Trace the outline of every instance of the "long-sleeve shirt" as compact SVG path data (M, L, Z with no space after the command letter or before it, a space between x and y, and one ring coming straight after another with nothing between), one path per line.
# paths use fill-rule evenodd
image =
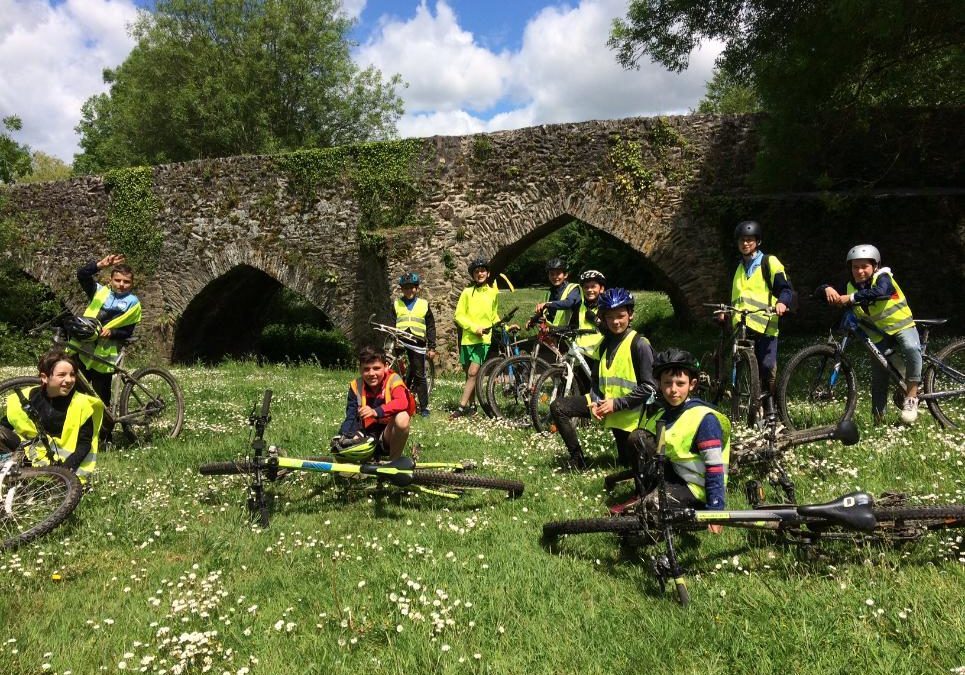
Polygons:
M614 411L635 409L647 402L656 387L652 372L654 353L651 345L638 332L636 341L631 345L631 357L636 378L637 386L626 396L614 399ZM619 335L615 335L604 328L603 332L604 338L599 351L602 359L606 359L607 365L611 364L618 348L629 333L629 330ZM599 383L599 368L593 372L593 389L598 395L602 395Z
M58 438L62 435L68 409L73 399L74 390L67 396L48 398L44 392L43 387L38 386L31 391L28 402L39 415L44 429L51 438ZM89 418L82 425L79 432L76 447L63 464L68 468L75 472L91 450L93 441L94 423L93 418ZM0 421L0 425L11 430L15 429L5 415Z
M870 303L889 298L894 295L896 291L893 282L890 268L884 267L877 272L878 276L873 286L870 278L866 281L860 283L853 281L849 282L858 290L850 295L854 304L867 308ZM840 295L847 295L847 289L848 281L835 284L825 284L818 287L815 292L816 297L825 298L825 290L829 287L833 287Z
M582 301L582 294L579 285L575 285L568 295L562 298L562 294L569 282L564 282L556 286L550 287L546 306L548 309L547 318L551 323L557 311L572 311L570 324L575 325L578 321L578 314Z
M383 396L384 378L374 389L363 383L368 406L374 409L377 419L390 417L407 409L409 405L408 393L405 387L399 386L392 390L390 400L386 401ZM345 417L338 433L343 436L349 436L363 429L363 424L359 417L359 399L349 386L347 398ZM387 369L385 377L389 377L394 372Z
M139 301L131 292L120 296L111 291L96 317L103 325L124 313ZM92 260L77 270L77 278L88 300L92 299L99 288L95 278L98 270L96 261ZM111 329L111 339L121 341L129 339L133 334L136 324Z
M725 506L725 489L724 478L726 474L723 460L724 434L719 421L711 412L703 417L693 438L691 451L700 455L705 467L704 484L706 495L706 509L711 510L723 510ZM685 410L706 403L696 399L689 399L676 408L666 407L663 418L668 430Z
M454 315L454 320L460 330L460 345L491 344L491 332L480 336L476 334L476 330L489 328L500 321L498 310L499 291L493 286L485 283L480 285L474 284L465 288L460 295Z
M436 347L436 328L433 314L430 305L425 316L426 332L425 343L428 349L434 350ZM404 298L400 298L407 308L411 310L415 303L418 297L413 297L410 301ZM397 315L394 304L390 307L393 324L397 322ZM414 341L421 343L423 339L413 336Z

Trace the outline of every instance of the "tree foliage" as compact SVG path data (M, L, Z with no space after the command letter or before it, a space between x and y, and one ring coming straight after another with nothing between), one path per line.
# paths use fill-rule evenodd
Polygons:
M31 156L30 169L29 173L18 178L17 183L30 183L63 180L72 177L72 169L70 165L58 158L41 151L34 151Z
M18 143L10 136L10 132L22 130L22 122L19 117L12 115L2 119L2 124L4 131L0 131L0 183L9 183L24 175L29 173L31 160L29 147Z
M761 108L760 99L753 85L742 82L722 68L715 68L712 79L707 82L705 96L697 105L695 112L709 114L741 114L759 112Z
M386 80L376 68L359 69L350 58L348 35L353 23L341 13L338 0L159 0L154 13L142 13L131 31L138 44L120 67L103 72L111 91L86 100L78 128L82 153L75 158L75 171L85 173L111 168L251 153L272 153L306 147L323 147L393 136L402 105L394 89L401 83L397 75Z

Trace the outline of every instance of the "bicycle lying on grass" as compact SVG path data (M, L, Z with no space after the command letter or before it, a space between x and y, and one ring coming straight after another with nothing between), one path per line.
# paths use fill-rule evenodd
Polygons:
M401 376L407 387L412 388L414 373L409 362L408 351L426 356L427 348L425 344L418 344L418 339L412 334L392 326L374 321L375 313L369 317L369 323L373 329L387 336L383 346L388 360L387 366ZM435 363L426 357L425 362L425 371L427 394L431 394L435 380Z
M63 523L78 505L82 494L82 485L76 474L68 468L57 465L57 456L50 446L50 440L37 413L18 388L22 407L34 423L38 433L35 437L24 442L4 459L0 459L0 550L12 549L45 535ZM30 450L38 445L43 445L44 454L54 465L30 467L26 459Z
M823 504L756 504L751 509L714 511L671 506L666 487L662 420L657 427L658 448L657 459L650 466L639 464L634 478L639 503L634 512L609 517L558 521L544 524L543 537L549 543L564 535L591 533L614 533L629 541L646 545L664 542L665 552L652 556L651 565L662 592L671 581L681 606L690 603L684 570L678 561L673 539L678 533L704 530L710 525L736 527L772 533L789 543L810 547L828 540L845 540L857 544L870 541L886 543L916 540L931 531L954 528L965 528L965 505L936 505L924 506L904 505L904 496L890 495L877 504L869 493L855 491ZM853 423L836 426L835 436L844 440L857 439ZM656 489L650 492L653 472L657 472Z
M833 423L853 416L857 402L857 378L845 349L855 338L881 366L886 368L895 387L895 403L902 406L907 388L903 371L893 363L891 350L882 352L865 332L859 328L857 321L849 311L842 322L847 333L839 340L830 332L827 343L807 347L795 354L784 369L776 393L780 415L785 425L792 430L819 423ZM923 364L922 385L918 397L940 424L947 428L965 428L965 338L954 341L934 356L927 352L930 328L944 325L948 319L914 320L921 333L921 347Z
M407 456L390 461L379 461L382 449L379 440L366 436L361 442L345 447L332 444L333 457L319 457L302 459L283 456L276 446L265 446L264 433L270 421L271 390L266 390L257 413L253 409L248 422L255 429L251 444L252 454L245 460L209 463L199 467L202 475L229 475L246 474L251 476L247 504L250 513L263 527L269 523L269 501L265 492L265 483L279 480L292 471L305 471L339 475L354 475L373 478L380 484L386 483L401 488L410 488L445 498L458 498L465 490L480 489L503 491L512 499L521 496L525 487L521 481L475 475L468 472L473 466L464 463L418 462Z
M184 422L185 408L183 393L174 376L162 367L145 367L132 372L123 367L124 347L135 341L131 339L122 345L116 363L105 359L94 352L94 341L100 330L100 324L94 319L63 314L30 331L36 333L54 325L53 345L67 349L68 353L81 355L108 366L113 374L111 401L105 402L104 423L119 424L130 439L153 436L174 438L179 435ZM5 414L6 397L14 390L41 385L39 377L27 376L8 379L0 383L0 418ZM77 370L76 390L93 396L97 394L81 370Z

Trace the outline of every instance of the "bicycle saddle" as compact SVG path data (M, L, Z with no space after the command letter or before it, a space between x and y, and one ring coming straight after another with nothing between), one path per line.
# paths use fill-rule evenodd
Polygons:
M944 325L948 321L947 317L942 319L915 319L914 322L916 325L929 326L937 326Z
M863 492L853 492L827 503L810 505L802 505L797 508L798 515L809 517L824 517L856 529L871 531L877 523L872 510L874 503L873 496Z

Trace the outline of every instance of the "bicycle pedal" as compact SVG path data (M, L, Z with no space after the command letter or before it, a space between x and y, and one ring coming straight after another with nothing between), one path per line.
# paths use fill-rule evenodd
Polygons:
M611 506L608 508L610 514L615 516L620 515L631 515L641 503L642 499L638 496L635 496L625 501Z

